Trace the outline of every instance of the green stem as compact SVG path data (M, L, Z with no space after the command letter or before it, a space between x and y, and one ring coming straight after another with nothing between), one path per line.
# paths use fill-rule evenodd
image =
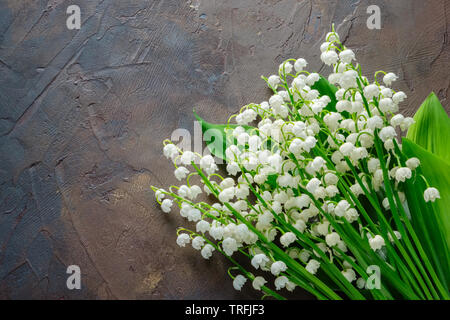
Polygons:
M299 264L294 260L276 245L270 241L249 222L237 211L228 203L223 203L233 214L237 219L246 224L248 228L256 234L260 240L264 243L277 255L281 257L288 267L294 270L302 276L313 283L327 295L330 299L339 300L343 299L335 293L319 279L308 272L303 266ZM192 162L193 167L194 167L202 178L204 182L210 189L213 194L218 198L218 193L208 180L201 170Z

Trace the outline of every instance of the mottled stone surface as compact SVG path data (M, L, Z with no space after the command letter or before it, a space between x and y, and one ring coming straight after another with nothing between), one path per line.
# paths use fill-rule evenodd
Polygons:
M320 63L318 47L333 21L346 45L354 49L368 76L380 69L396 72L400 78L396 86L407 93L410 99L402 107L405 114L412 115L430 91L435 90L448 112L450 51L447 22L450 6L447 0L356 1L352 0L283 1L267 0L226 1L62 0L0 0L0 298L95 299L185 299L258 298L260 294L248 289L236 293L225 273L229 263L217 255L210 261L202 260L194 250L177 248L175 228L185 223L174 215L163 215L154 201L149 185L165 186L175 182L171 166L161 155L161 142L177 128L193 129L193 107L208 120L222 122L244 104L266 100L270 94L259 76L270 74L283 59L302 56L308 59L311 69L328 74L329 70ZM66 287L66 268L74 263L82 269L82 289L70 291ZM82 13L81 30L67 30L66 25L66 7L78 3ZM369 30L366 26L368 4L379 4L382 14L382 30ZM305 294L298 292L295 298L307 298Z

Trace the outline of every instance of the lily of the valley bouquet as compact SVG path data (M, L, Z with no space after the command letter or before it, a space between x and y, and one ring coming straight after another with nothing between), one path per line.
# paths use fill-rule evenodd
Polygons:
M164 213L177 211L191 223L178 229L177 245L184 247L189 244L207 260L214 254L224 254L231 263L229 274L237 291L247 284L276 299L284 299L283 292L300 288L321 299L449 299L450 192L449 119L434 93L426 100L413 119L397 113L407 95L390 87L397 77L394 73L376 72L372 83L364 76L360 65L355 62L355 53L340 42L338 34L332 30L321 47L321 60L333 70L327 80L318 74L306 71L307 63L304 59L288 59L279 66L278 74L264 79L273 93L268 102L246 105L224 125L213 125L197 117L204 131L213 130L215 138L207 144L212 154L203 156L188 150L182 150L169 140L164 141L164 154L175 166L174 176L184 184L163 189L152 187ZM251 262L243 266L235 259L240 254ZM200 193L206 193L210 202L196 201ZM220 171L217 162L223 159L227 167ZM400 132L407 132L407 138L399 139Z

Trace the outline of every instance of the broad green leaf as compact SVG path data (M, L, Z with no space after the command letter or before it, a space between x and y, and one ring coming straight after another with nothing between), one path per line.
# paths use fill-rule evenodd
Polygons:
M320 96L324 96L324 95L328 96L331 100L327 106L326 105L325 109L332 112L336 112L336 108L337 100L335 94L337 92L337 88L334 85L330 84L328 80L322 76L320 76L320 79L310 88L317 90L320 94ZM325 142L328 137L324 132L320 132L319 135L319 139L322 143Z
M335 108L337 101L335 94L337 92L337 88L333 85L329 83L329 81L322 76L320 76L320 79L310 88L317 90L320 94L321 96L326 95L330 97L331 101L327 106L326 109L330 111L336 111L336 108Z
M270 187L273 190L275 190L277 186L277 179L278 175L276 174L271 174L273 175L268 175L266 182Z
M432 153L437 155L449 163L450 163L450 119L445 111L436 95L432 92L423 103L414 116L415 123L409 129L406 137Z
M441 276L446 277L446 284L450 285L450 182L450 120L436 95L432 92L423 103L414 116L415 123L408 129L407 138L403 140L403 151L409 157L416 157L420 159L421 163L419 170L426 178L430 186L436 187L440 191L441 199L436 200L434 205L425 204L423 198L423 190L427 187L423 181L409 182L406 191L411 212L413 224L432 259Z
M213 155L226 161L225 151L231 144L235 144L236 142L235 138L232 135L232 130L231 130L241 125L232 124L213 124L208 122L204 120L193 111L196 118L201 124L204 139L208 148ZM245 129L249 132L255 129L255 127L244 125L242 125Z
M413 181L408 181L406 191L412 222L414 227L426 248L435 265L440 265L441 270L440 274L447 278L447 284L450 277L449 265L450 231L450 164L441 158L420 146L407 138L403 138L402 145L402 152L409 158L416 157L420 160L421 164L417 169L417 173L423 175L426 179L429 185L438 189L441 197L432 204L424 202L424 192L426 185L423 179L418 177Z

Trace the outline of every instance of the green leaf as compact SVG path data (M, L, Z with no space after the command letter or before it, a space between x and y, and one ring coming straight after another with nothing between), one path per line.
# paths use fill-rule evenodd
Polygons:
M208 122L204 120L194 112L196 118L201 124L203 136L205 140L206 144L212 155L227 161L225 154L225 150L232 144L236 144L236 139L232 135L232 130L228 130L241 126L245 128L249 132L257 128L250 126L246 125L226 124L213 124Z
M321 75L320 74L320 79L310 88L317 90L320 94L320 96L328 96L331 100L327 106L326 105L325 109L332 112L336 112L336 108L337 100L335 94L337 92L337 88L333 85L325 78ZM322 143L326 141L328 137L327 133L321 132L319 134L319 139Z
M272 190L275 190L277 187L277 181L278 175L276 174L270 174L272 175L268 175L266 183L269 185Z
M449 251L450 245L450 164L441 158L420 146L407 138L403 138L402 145L402 152L409 158L416 157L420 160L421 164L416 170L416 174L422 174L426 179L429 185L438 189L440 193L441 198L432 203L425 203L424 198L424 191L427 187L423 179L417 176L414 181L408 181L406 185L406 194L411 215L411 221L421 241L437 269L441 268L441 276L446 277L449 284L450 272L449 268L450 262L450 255Z
M329 81L322 76L320 76L320 79L310 88L317 90L320 94L322 96L326 95L330 97L331 101L327 106L326 109L330 111L336 112L336 108L337 100L335 94L337 92L337 88L333 85L329 83Z
M430 186L437 188L440 193L441 199L437 199L434 204L427 204L423 199L423 192L426 186L422 179L407 183L406 193L412 217L412 223L432 260L441 278L445 278L447 286L450 286L450 207L450 120L436 95L432 92L423 103L414 116L415 123L408 129L407 138L403 138L403 152L409 157L417 157L421 162L418 172L423 174Z
M435 154L450 163L450 119L445 111L436 95L432 92L423 103L414 116L415 123L409 129L406 137L430 152Z

